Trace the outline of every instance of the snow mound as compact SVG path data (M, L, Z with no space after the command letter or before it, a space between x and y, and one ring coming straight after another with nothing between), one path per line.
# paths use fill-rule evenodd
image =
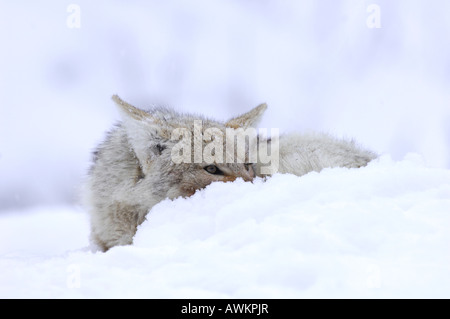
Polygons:
M345 298L450 298L450 170L427 168L418 155L411 154L398 163L385 156L360 169L333 168L299 177L291 175L276 175L268 179L247 183L240 180L232 183L214 183L188 199L165 200L154 207L138 230L132 246L115 247L106 253L92 253L86 249L72 250L75 239L62 235L68 233L88 234L88 225L85 214L63 211L53 224L45 209L25 216L38 225L40 219L48 226L42 234L30 226L26 226L25 217L0 217L0 221L17 219L24 226L18 233L8 233L11 249L1 248L0 253L0 297L80 297L213 298L298 298L306 297ZM26 246L26 240L33 246L24 252L20 243ZM61 244L68 244L68 250L61 253ZM75 233L67 222L80 228ZM88 241L79 238L80 248ZM47 247L39 249L39 242Z

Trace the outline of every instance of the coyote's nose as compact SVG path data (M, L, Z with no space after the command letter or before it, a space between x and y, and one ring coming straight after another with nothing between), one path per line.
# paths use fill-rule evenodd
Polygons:
M246 165L247 171L243 173L241 177L245 180L243 181L252 181L254 179L255 175L255 173L253 169L253 165L249 164Z
M222 180L225 182L230 182L234 181L238 178L242 178L244 181L248 182L253 180L255 176L255 173L251 164L250 164L243 170L235 171L229 175L224 176Z

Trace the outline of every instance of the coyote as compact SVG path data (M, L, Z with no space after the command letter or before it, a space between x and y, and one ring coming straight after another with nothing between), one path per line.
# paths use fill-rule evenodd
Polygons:
M266 104L262 104L247 112L224 123L199 116L178 113L170 109L157 107L147 111L136 108L114 95L113 99L122 114L122 121L115 126L93 153L93 164L89 170L84 197L91 219L91 242L97 250L106 251L114 246L131 244L138 226L144 221L149 210L156 204L165 198L188 197L213 182L218 181L226 182L241 178L246 181L251 181L257 176L267 176L276 172L296 174L300 176L312 171L319 171L325 167L361 167L377 156L372 153L359 148L353 142L341 141L325 135L303 136L294 134L269 138L254 136L248 138L248 143L254 142L270 150L271 156L279 165L269 173L262 171L265 165L258 153L256 160L250 160L250 147L246 146L243 158L230 162L222 162L204 157L196 158L196 154L187 153L189 161L174 161L174 149L180 145L180 130L188 133L187 146L205 148L205 139L195 138L196 123L200 123L201 134L211 130L224 136L232 131L237 137L245 130L255 127L266 109ZM234 148L230 150L226 141L222 141L214 136L210 140L222 144L227 156L237 157Z
M129 104L114 95L113 99L119 108L123 121L115 126L108 134L106 138L93 153L93 164L89 172L85 192L85 199L91 218L91 241L97 249L105 251L114 246L131 244L137 228L144 220L150 209L157 203L166 198L186 197L193 195L196 190L204 187L215 181L232 181L239 177L246 181L251 181L255 176L251 163L216 163L192 160L187 163L174 163L172 149L180 142L173 138L173 132L182 129L192 132L196 121L200 121L203 132L209 129L219 130L225 134L226 129L233 130L246 129L257 124L267 106L263 104L240 116L231 119L224 123L198 116L177 113L168 108L154 108L146 112Z

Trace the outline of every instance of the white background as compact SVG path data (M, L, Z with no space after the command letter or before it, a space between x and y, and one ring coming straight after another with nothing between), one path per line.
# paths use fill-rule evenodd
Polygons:
M281 132L317 130L352 138L381 154L387 153L399 160L408 152L421 153L430 167L450 168L450 22L448 18L450 2L445 0L421 1L417 0L377 1L346 0L258 1L203 1L74 1L80 10L80 27L70 28L74 22L69 1L0 1L0 211L34 205L77 203L79 186L90 162L90 152L119 118L110 97L116 93L129 102L143 108L158 104L171 106L180 111L201 113L210 117L224 120L266 101L269 107L261 126L266 128L277 127ZM368 28L367 23L373 13L366 11L372 2L380 7L381 28Z

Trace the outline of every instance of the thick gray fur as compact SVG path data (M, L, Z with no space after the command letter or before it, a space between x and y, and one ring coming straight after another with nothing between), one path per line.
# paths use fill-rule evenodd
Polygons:
M123 121L114 127L94 153L94 163L90 170L85 189L84 200L90 213L91 221L91 241L95 248L105 251L114 246L131 244L138 225L142 223L150 209L157 203L166 198L186 197L215 181L232 181L239 177L250 182L255 176L252 166L241 163L184 163L176 164L172 161L171 150L178 140L171 140L171 134L175 128L184 128L192 132L195 119L201 121L203 131L208 128L218 128L225 134L225 129L246 128L257 123L267 106L261 105L247 113L223 123L198 116L178 113L170 109L162 108L154 108L148 111L141 110L123 101L117 96L112 96L122 114ZM214 164L222 171L224 175L214 175L207 172L204 168L210 164Z
M288 173L300 176L304 175L312 171L320 172L322 169L335 167L356 168L366 166L369 162L378 156L374 153L359 146L354 140L338 139L328 134L322 133L311 133L307 134L291 133L279 137L278 145L274 143L268 143L269 150L278 154L279 161L276 173ZM261 173L261 167L266 166L258 161L254 166L256 176L268 176Z

